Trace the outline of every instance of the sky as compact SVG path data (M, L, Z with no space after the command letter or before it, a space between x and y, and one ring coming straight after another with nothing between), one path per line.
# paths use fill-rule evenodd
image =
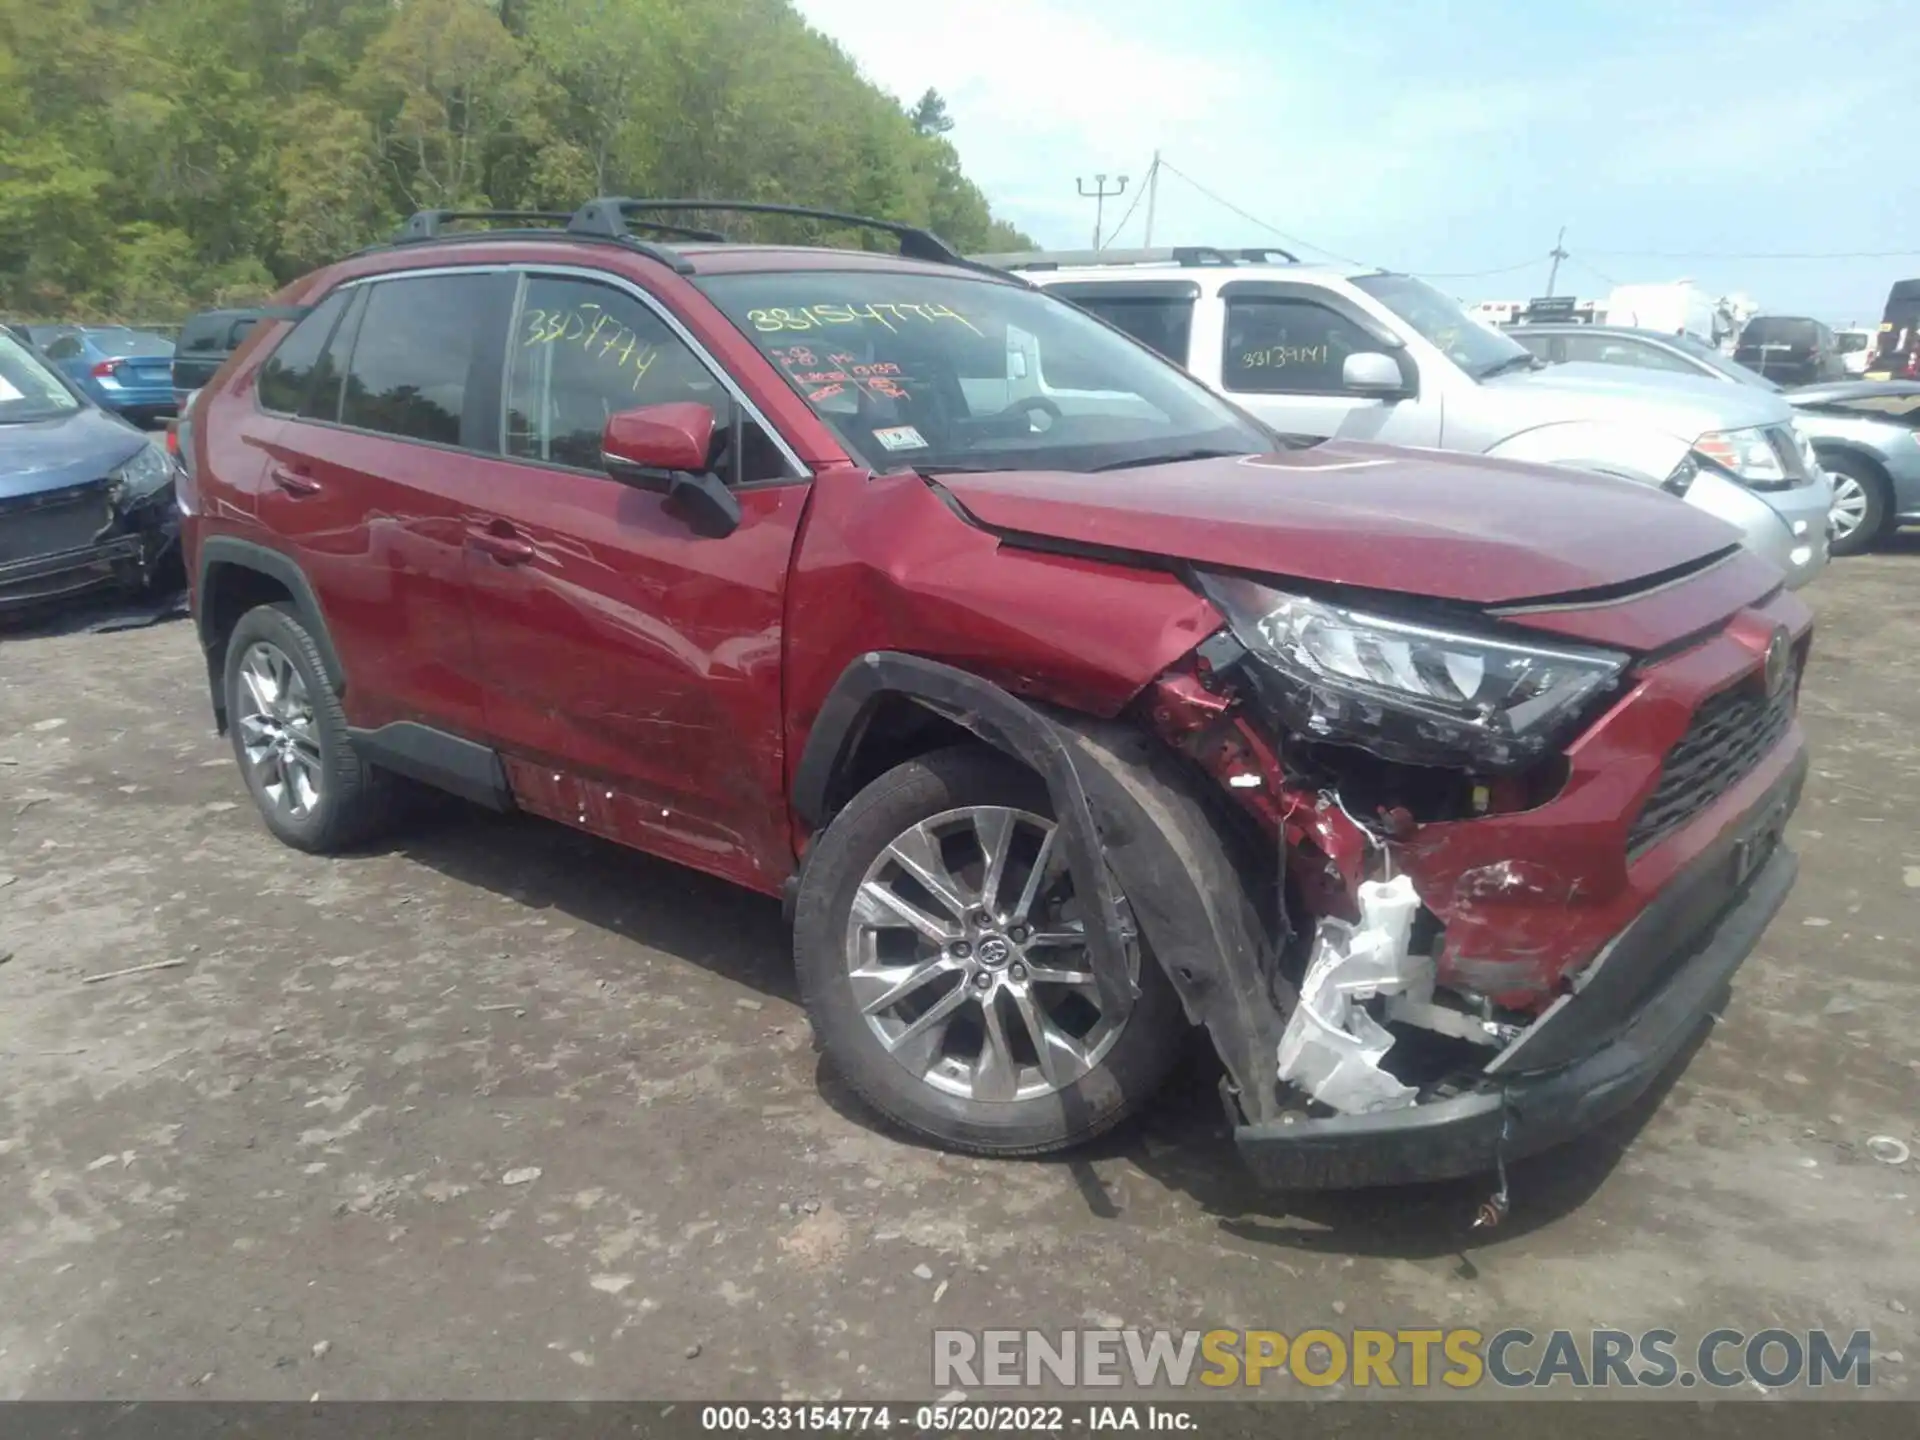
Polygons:
M1305 259L1337 258L1425 274L1466 300L1544 296L1557 230L1567 228L1557 293L1602 299L1614 285L1691 279L1715 296L1745 291L1766 311L1876 324L1891 281L1920 274L1920 10L1903 0L1127 0L796 0L807 20L839 42L873 82L909 101L931 86L946 97L962 162L996 210L1050 248L1090 245L1096 204L1076 194L1076 181L1128 175L1127 190L1104 210L1112 245L1144 243L1143 181L1156 148L1163 156L1153 243L1284 244Z

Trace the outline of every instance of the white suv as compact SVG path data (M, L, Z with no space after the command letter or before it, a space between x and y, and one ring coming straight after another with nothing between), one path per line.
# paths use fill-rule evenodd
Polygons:
M1153 251L1044 252L979 256L1079 305L1173 361L1281 432L1449 449L1532 462L1558 463L1661 486L1737 526L1750 548L1781 566L1794 586L1805 582L1826 565L1831 488L1780 397L1680 375L1645 375L1597 364L1547 367L1514 341L1471 317L1459 303L1412 275L1297 264L1275 251L1182 247Z

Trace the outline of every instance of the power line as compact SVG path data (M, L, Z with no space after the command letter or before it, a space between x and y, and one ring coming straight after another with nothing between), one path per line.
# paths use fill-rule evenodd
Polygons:
M1610 258L1649 259L1680 261L1761 261L1873 259L1920 257L1920 250L1900 250L1839 252L1760 252L1740 253L1597 250L1588 253Z
M1346 264L1365 267L1366 263L1324 248L1286 232L1218 195L1184 172L1162 159L1160 163L1161 169L1182 179L1202 195L1245 220L1266 230L1291 244L1312 250Z
M1150 190L1153 180L1152 166L1147 173L1148 183L1135 191L1135 199L1118 223L1108 231L1104 244L1111 245L1119 236L1137 208L1142 198Z
M1611 277L1576 254L1568 257L1571 263L1587 271L1611 287L1619 288L1621 283Z
M1508 274L1536 267L1540 259L1551 258L1543 253L1514 264L1493 269L1470 272L1436 272L1421 270L1413 272L1426 279L1458 279L1483 278Z

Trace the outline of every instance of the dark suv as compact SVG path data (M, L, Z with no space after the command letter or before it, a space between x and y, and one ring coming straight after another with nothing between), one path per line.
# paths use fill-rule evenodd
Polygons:
M1742 328L1733 357L1741 364L1782 385L1791 386L1848 379L1839 345L1830 327L1812 318L1784 316L1756 316Z
M321 853L363 843L385 824L401 776L561 822L788 899L803 999L830 1062L886 1117L951 1147L1006 1155L1048 1152L1094 1136L1155 1093L1188 1026L1204 1027L1220 1057L1243 1154L1273 1183L1338 1186L1472 1172L1575 1134L1639 1094L1700 1027L1792 884L1796 862L1779 839L1807 768L1795 708L1811 617L1729 528L1651 487L1474 456L1282 440L1117 330L908 226L796 211L898 240L900 254L738 243L633 216L778 208L600 199L559 228L450 232L450 216L417 215L403 238L309 276L283 295L304 317L262 323L201 396L182 503L214 709L270 830Z

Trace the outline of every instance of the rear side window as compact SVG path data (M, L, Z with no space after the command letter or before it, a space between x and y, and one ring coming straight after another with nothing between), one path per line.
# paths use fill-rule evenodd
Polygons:
M1193 307L1193 300L1184 298L1108 298L1078 293L1073 297L1080 306L1176 364L1184 366L1188 363Z
M381 281L369 286L346 377L341 419L346 425L401 437L449 445L459 445L469 374L480 349L498 276L475 274L425 276Z
M1698 369L1688 361L1656 346L1614 336L1598 335L1565 336L1565 360L1587 362L1698 375Z
M1305 300L1256 298L1228 300L1222 378L1229 392L1333 394L1344 393L1343 367L1346 356L1380 348L1359 327L1323 306Z
M349 291L336 291L294 326L282 340L261 370L257 390L262 409L288 415L297 412L309 391L315 366L349 297Z

